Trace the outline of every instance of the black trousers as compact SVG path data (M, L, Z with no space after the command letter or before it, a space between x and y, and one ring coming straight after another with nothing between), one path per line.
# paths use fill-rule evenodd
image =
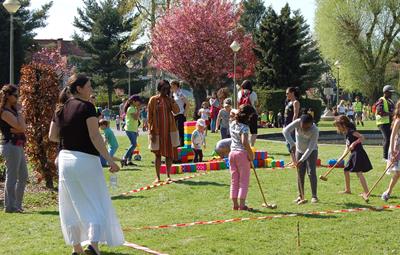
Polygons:
M381 124L383 125L378 125L378 127L380 130L383 136L383 158L387 160L388 158L388 152L390 144L391 130L391 124Z
M202 149L193 149L194 153L194 163L201 162L203 161L203 153Z
M184 122L186 121L186 117L182 114L178 114L180 115L176 115L175 118L176 125L178 129L180 141L180 147L184 146Z

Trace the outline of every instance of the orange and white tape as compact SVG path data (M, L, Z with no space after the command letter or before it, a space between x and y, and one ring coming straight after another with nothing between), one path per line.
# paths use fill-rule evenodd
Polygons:
M157 255L167 255L169 254L163 253L162 253L155 251L143 246L138 245L133 243L127 242L126 243L125 241L124 246L132 248L138 250L140 250L147 253Z
M155 229L162 229L173 228L188 227L198 225L207 225L220 224L234 222L238 222L260 220L267 220L272 219L294 217L312 215L336 214L343 213L351 213L367 211L378 211L390 209L400 209L400 205L384 205L386 206L378 207L355 208L347 209L330 210L322 211L318 211L302 213L298 213L282 214L269 216L251 217L241 218L237 218L222 220L203 221L199 221L188 223L171 224L167 225L153 226L148 226L137 228L132 228L134 230ZM128 231L132 230L131 228L130 228L129 228L123 230Z
M162 186L170 184L175 182L179 182L197 177L209 174L209 172L205 172L203 173L199 173L192 175L179 178L174 180L163 182L156 184L146 186L136 189L120 194L124 196L131 194L136 193L143 191L153 189Z

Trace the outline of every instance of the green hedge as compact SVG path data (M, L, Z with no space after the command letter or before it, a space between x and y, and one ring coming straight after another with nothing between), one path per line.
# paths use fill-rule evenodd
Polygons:
M255 92L257 93L259 104L260 102L260 111L273 111L276 117L279 111L285 112L284 111L286 96L286 90L271 90L259 88L255 88ZM322 104L321 100L313 99L303 98L300 100L301 108L302 112L306 111L310 108L313 109L314 113L315 122L318 123L320 119L322 112Z

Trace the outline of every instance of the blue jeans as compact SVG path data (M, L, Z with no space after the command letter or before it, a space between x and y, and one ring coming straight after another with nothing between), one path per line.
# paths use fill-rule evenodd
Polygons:
M221 139L230 138L230 132L229 128L220 128L221 135Z
M112 158L114 156L118 148L118 147L111 148L111 146L108 150L108 152ZM101 156L100 155L101 164L104 168L105 167L109 166L108 162Z
M132 155L137 145L137 139L138 133L136 132L130 131L126 131L126 135L127 135L130 141L131 145L128 149L123 157L123 159L130 161L132 160Z

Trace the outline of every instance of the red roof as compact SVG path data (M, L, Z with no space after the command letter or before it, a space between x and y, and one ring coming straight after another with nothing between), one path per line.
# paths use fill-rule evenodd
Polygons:
M35 39L35 42L42 48L58 48L62 56L73 56L84 57L88 57L89 55L75 44L73 41L60 39Z

